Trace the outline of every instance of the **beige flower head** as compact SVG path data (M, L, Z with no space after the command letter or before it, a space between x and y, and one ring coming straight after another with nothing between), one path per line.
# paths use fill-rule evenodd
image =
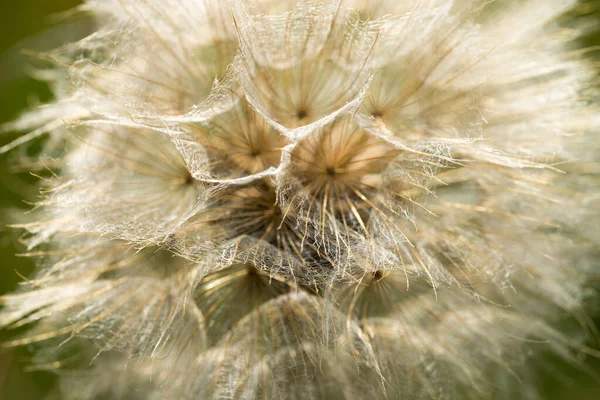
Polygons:
M560 357L570 362L594 351L585 346L585 303L595 295L591 283L597 274L599 200L596 72L576 43L586 27L573 22L574 0L317 0L295 1L247 0L89 0L81 7L96 16L97 32L50 55L63 71L55 102L26 114L12 126L32 133L1 149L6 152L36 136L49 135L43 154L57 161L41 187L42 198L33 213L16 225L24 230L25 254L40 259L38 271L15 292L1 298L0 327L32 327L12 338L11 345L38 344L37 365L69 369L59 384L66 398L221 399L292 399L537 398L538 365Z

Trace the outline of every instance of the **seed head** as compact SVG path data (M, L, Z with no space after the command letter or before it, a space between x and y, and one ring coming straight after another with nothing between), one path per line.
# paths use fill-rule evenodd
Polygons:
M67 398L270 399L314 399L516 397L537 398L537 366L547 355L575 362L582 353L594 353L581 343L590 324L584 310L593 290L598 194L596 73L575 40L585 32L567 13L577 5L571 0L406 0L309 0L305 1L237 0L88 0L82 8L96 16L98 31L49 55L59 71L55 102L26 114L11 127L33 131L0 150L6 151L48 134L38 165L53 157L52 170L36 173L44 177L39 205L17 226L25 230L26 255L38 257L39 269L16 293L1 297L0 327L32 327L12 340L11 345L40 344L34 365L68 368L73 372L61 375L61 387ZM577 321L579 329L561 331L563 321Z

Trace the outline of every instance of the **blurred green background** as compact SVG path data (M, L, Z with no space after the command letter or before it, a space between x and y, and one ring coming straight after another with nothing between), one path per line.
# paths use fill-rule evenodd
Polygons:
M83 36L89 28L79 23L59 23L57 14L76 6L81 0L0 0L0 124L15 118L25 109L32 105L49 100L51 96L47 86L28 77L28 58L22 54L22 49L48 50ZM36 199L36 193L29 184L36 180L26 174L15 171L14 155L0 155L0 295L13 290L20 280L16 271L26 276L32 271L33 267L31 260L14 255L23 248L18 243L18 234L5 226L11 215L27 208L24 199L32 200ZM49 373L24 371L30 356L26 348L16 350L8 349L0 349L0 400L35 400L44 398L54 383L54 376ZM0 135L0 146L10 141L15 135L4 133ZM0 332L0 341L5 337Z
M60 13L70 9L78 4L81 0L0 0L0 124L12 120L21 112L32 105L49 100L51 96L46 84L35 81L28 76L28 58L22 54L22 49L48 50L86 35L92 27L84 20L75 21L61 20ZM0 154L0 295L13 290L20 280L19 274L27 276L34 268L30 260L16 256L22 248L18 243L18 234L6 226L11 214L25 211L28 207L23 199L32 200L36 199L36 191L30 184L36 180L29 175L16 170L12 156ZM0 349L0 400L34 400L44 398L54 384L54 375L46 372L26 372L29 356L28 348L14 349ZM590 370L597 373L583 373L564 366L564 372L568 378L559 381L548 375L544 382L544 395L549 399L600 399L600 359L589 359ZM600 45L600 33L585 38L586 45ZM0 146L9 142L15 135L3 132L0 136ZM591 10L600 7L600 0L586 1ZM591 16L592 20L600 21L596 13ZM0 332L0 340L6 337Z

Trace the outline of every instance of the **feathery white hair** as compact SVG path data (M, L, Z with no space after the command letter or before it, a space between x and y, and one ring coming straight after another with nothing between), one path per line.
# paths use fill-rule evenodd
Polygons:
M586 27L567 26L565 14L577 4L569 0L306 0L88 0L81 9L96 15L98 31L47 56L56 62L56 101L25 115L10 127L33 132L2 148L6 152L34 137L50 135L44 153L59 160L43 186L43 196L30 220L18 224L26 230L27 255L40 257L39 270L14 294L1 297L0 327L34 326L11 342L15 345L45 342L35 362L72 369L60 381L65 398L92 399L102 395L126 399L305 399L537 397L535 360L552 353L575 363L581 354L594 352L582 344L592 327L585 313L598 238L598 113L594 71L575 42ZM575 333L557 329L566 318L579 322Z

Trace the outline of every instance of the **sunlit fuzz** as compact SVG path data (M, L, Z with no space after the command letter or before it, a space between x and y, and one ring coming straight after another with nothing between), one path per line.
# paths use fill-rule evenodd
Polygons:
M408 146L425 141L444 143L448 140L464 140L455 142L452 155L459 160L482 160L489 163L521 167L542 167L557 157L573 158L568 152L566 132L573 131L571 126L577 119L572 105L580 100L581 93L573 89L592 77L589 69L574 59L577 53L556 51L560 45L556 40L542 41L534 36L539 24L525 23L527 11L543 7L540 1L531 1L521 11L508 5L504 8L476 2L482 7L470 7L469 3L432 1L431 6L415 5L414 11L408 14L392 15L375 22L379 35L373 50L373 60L376 67L372 81L364 97L357 115L362 127L376 126L386 132L387 136ZM526 128L532 124L544 126L548 133L542 142L532 130ZM572 2L567 1L546 12L555 17L566 10ZM555 23L544 28L551 34L569 36L569 32L560 30ZM536 46L521 46L523 40L535 42ZM512 30L506 27L519 25L520 29Z
M193 304L187 304L184 282L191 267L186 261L160 249L133 250L123 242L115 241L103 242L100 238L79 240L71 239L68 248L41 250L36 256L43 255L51 267L24 284L19 293L1 297L4 308L0 320L0 325L15 328L37 323L34 329L13 340L13 344L27 344L58 339L66 343L77 337L93 339L98 347L98 353L110 350L121 350L133 357L157 357L169 351L172 342L185 335L204 337L203 317ZM86 263L86 268L79 267L82 262Z
M373 35L338 2L307 1L298 3L289 13L271 16L244 14L244 26L238 26L240 38L241 56L238 60L239 79L252 105L276 124L291 129L309 124L334 114L345 107L359 95L370 76L367 60L374 41Z
M403 257L406 272L429 277L433 282L446 283L454 282L472 291L485 282L494 282L500 286L512 286L528 281L515 278L520 272L545 266L548 279L561 268L564 251L571 247L572 240L564 238L563 233L567 231L579 236L588 229L585 220L591 211L583 208L564 215L563 207L570 202L585 202L588 194L560 184L562 174L554 171L518 170L492 164L471 162L468 167L450 168L439 174L432 188L436 195L428 198L427 209L431 212L419 214L419 230L407 230L407 237L414 246L404 246ZM579 245L583 249L593 245L594 238L580 239ZM579 280L577 272L573 271L572 279ZM517 265L512 260L516 258L520 259Z
M210 160L209 169L215 177L223 179L232 179L260 173L270 168L278 167L280 161L282 148L287 144L287 138L265 121L263 117L250 106L243 96L232 91L226 99L233 104L231 108L216 115L209 119L188 123L189 132L187 136L188 140L201 144L204 148Z
M596 295L599 202L597 71L585 59L593 49L578 49L577 39L587 31L567 13L576 6L573 0L307 0L142 0L88 0L81 9L95 15L98 31L76 44L67 45L45 58L58 63L58 71L45 74L57 92L57 100L20 118L9 127L33 131L0 148L3 153L50 133L44 151L48 156L17 158L37 167L42 197L32 212L14 225L25 230L26 256L41 258L38 271L14 293L1 297L0 326L17 330L8 345L40 344L33 368L70 369L62 388L90 400L99 396L153 399L386 399L538 398L540 370L564 361L581 370L583 355L599 355L583 343L597 334L586 307Z
M464 398L475 391L482 396L491 396L498 391L498 384L515 379L515 374L524 379L532 379L530 371L521 367L525 358L523 348L544 348L572 362L576 361L565 345L567 341L549 327L531 322L522 316L506 310L491 310L484 306L469 307L462 304L452 304L452 299L445 299L443 305L433 299L408 305L406 311L421 314L424 309L430 313L420 321L411 316L405 317L402 313L391 315L387 318L372 318L363 322L363 326L370 339L384 378L393 391L391 398L402 398L406 396L418 396L424 398ZM524 396L519 387L505 387L502 392L515 396ZM499 349L509 345L514 351L505 353ZM421 358L415 359L409 355L419 353ZM548 362L542 359L538 362Z
M147 399L152 392L152 386L164 384L165 379L169 379L170 373L174 373L178 360L174 357L169 357L145 363L141 365L137 364L135 368L130 367L131 360L124 355L116 352L102 354L96 357L93 363L68 363L68 373L64 374L57 389L51 395L60 396L66 400L92 400L100 398L109 398L137 400ZM189 341L190 346L182 352L173 352L179 355L186 355L185 350L193 349L193 341Z
M338 390L346 394L341 398L356 398L366 391L359 389L360 376L356 372L356 361L366 367L375 367L371 346L356 324L347 321L344 315L330 308L323 300L302 291L282 295L266 302L249 313L241 320L209 351L201 355L193 369L195 373L180 376L179 392L173 392L176 396L184 397L193 394L208 398L262 396L269 398L333 398L339 397ZM345 386L354 380L351 391ZM348 368L348 361L355 368ZM230 386L222 383L231 382Z
M267 301L294 290L294 286L279 277L272 277L257 270L253 265L246 264L244 265L234 265L221 271L210 274L203 278L196 293L196 300L206 319L209 339L214 344L240 320L254 309Z
M301 245L311 243L334 260L334 265L349 273L352 269L346 260L353 259L359 264L363 272L386 268L404 258L405 247L410 245L407 232L415 230L414 221L415 211L431 213L424 204L424 198L430 193L428 187L435 178L435 174L446 162L444 157L398 146L361 128L352 117L342 115L330 123L309 134L297 143L290 155L290 162L285 172L280 191L280 201L284 216L295 215L303 238Z
M197 378L193 380L183 373L177 386L177 391L165 392L162 398L167 399L172 395L182 399L191 394L199 394L207 398L230 398L241 399L256 395L262 398L289 398L289 393L295 393L293 398L304 399L318 398L329 399L362 399L369 395L368 384L363 384L364 377L357 373L356 367L348 368L356 362L351 355L339 351L325 350L309 342L295 346L282 346L278 352L266 351L258 355L249 353L243 346L215 347L198 359L193 370ZM229 381L236 383L232 385L222 384Z
M360 114L368 119L362 124L384 128L392 138L408 143L414 143L420 141L455 137L456 133L449 130L452 126L471 124L470 131L460 131L464 137L469 134L477 135L483 121L477 112L479 97L478 93L473 90L458 92L451 89L443 90L430 87L417 87L425 83L417 78L412 70L403 63L396 63L379 68L374 76L372 83L361 105ZM418 64L412 68L422 68Z
M414 9L417 4L416 1L412 0L400 2L391 2L384 0L350 0L349 3L353 9L355 9L361 19L366 21L378 19L387 15L394 14L405 13Z
M355 122L348 118L339 119L304 138L291 152L290 175L297 180L307 196L305 208L308 215L317 210L321 215L322 226L340 224L346 230L361 230L364 235L368 237L368 214L378 209L376 205L378 201L374 197L379 195L385 180L384 173L389 164L399 153L391 145L359 128ZM402 182L393 182L391 191L402 192Z
M47 370L61 369L62 373L61 380L51 395L70 400L92 400L105 397L142 400L152 398L161 398L155 387L163 388L161 393L173 393L171 384L182 375L189 373L189 368L205 346L204 330L195 329L193 325L180 325L181 334L169 339L169 346L156 357L150 359L145 357L132 359L127 353L116 351L108 351L99 353L89 346L85 339L74 338L66 342L60 340L46 342L44 347L34 355L34 364L36 369Z
M182 157L166 135L143 129L125 129L109 125L76 128L74 143L76 148L71 151L60 176L50 181L51 186L46 192L46 199L40 203L53 213L56 219L61 221L64 231L68 223L73 231L97 233L134 242L149 242L160 243L191 214L201 198L201 186L192 177Z
M129 0L121 1L90 1L81 7L85 10L93 10L102 22L100 30L82 41L79 45L69 50L75 54L57 53L59 62L70 58L70 69L76 80L79 93L85 93L85 97L80 100L96 112L119 114L126 110L139 116L156 115L182 114L206 99L215 80L223 78L227 68L237 53L237 42L230 24L228 2L209 0L196 1L186 0L169 3L153 0L141 3Z
M191 222L195 224L210 224L215 231L215 235L208 238L217 242L224 240L229 240L245 236L255 236L259 240L273 243L275 240L281 244L282 235L290 234L283 229L279 229L282 221L280 208L277 204L273 185L266 179L264 182L241 187L235 187L231 190L226 190L214 196L212 202L207 205L206 211L193 218ZM200 232L208 232L207 228L202 229L198 226L196 230ZM220 229L225 225L230 227L226 230Z
M431 5L416 4L412 12L388 16L376 22L380 34L375 45L373 59L376 66L372 82L362 102L358 115L363 125L373 124L384 129L389 136L406 144L442 138L476 138L485 120L482 114L480 85L484 85L485 77L480 64L485 62L494 46L476 35L477 28L472 19L478 15L478 9L468 9L468 16L461 18L452 18L452 2L433 1ZM471 51L471 46L477 46L477 51Z
M402 271L397 270L395 271L379 271L367 274L357 283L340 287L332 292L341 309L348 314L351 318L355 318L360 321L366 318L385 317L397 310L396 307L402 307L410 299L423 294L432 294L430 286L418 282L412 282L412 288L406 276Z
M275 279L284 278L296 285L305 285L317 290L328 278L328 272L333 272L330 259L327 253L320 251L313 234L302 234L298 227L300 223L295 212L289 209L283 210L277 201L276 186L268 178L242 186L234 186L216 191L200 210L184 224L173 237L172 245L175 251L189 259L201 261L202 268L209 268L205 271L215 271L233 262L249 262L258 270ZM209 259L215 256L221 260L207 263L201 260Z
M406 275L400 270L379 272L366 275L359 283L344 286L333 292L335 299L351 320L360 325L369 338L385 383L377 389L382 397L388 389L388 397L401 398L408 395L429 398L464 397L476 389L479 394L489 395L495 391L494 385L508 379L515 374L528 374L522 364L524 355L522 351L504 352L502 343L514 349L522 349L528 346L545 347L546 351L574 363L576 359L577 343L541 321L532 318L530 307L521 308L507 290L504 294L495 293L496 285L478 285L479 299L458 291L443 289L434 294L426 281L413 279L408 287ZM490 374L495 375L495 380L489 381ZM521 289L515 281L515 287Z

